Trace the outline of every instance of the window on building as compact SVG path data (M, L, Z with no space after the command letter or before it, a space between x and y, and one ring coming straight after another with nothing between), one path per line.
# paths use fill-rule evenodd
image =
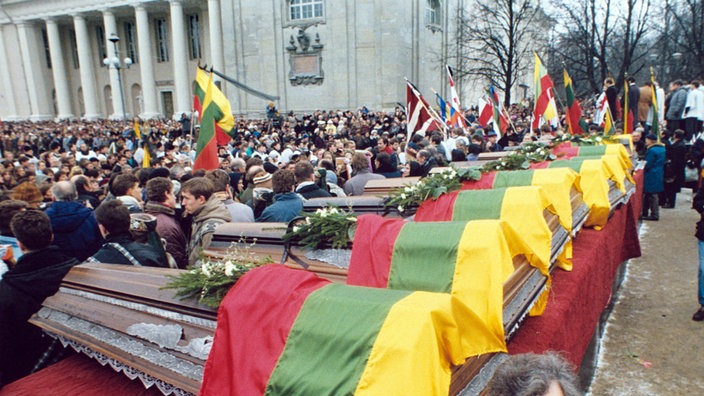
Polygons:
M70 38L69 38L71 49L71 54L73 66L74 70L75 69L79 68L79 60L77 50L76 34L74 30L70 30Z
M107 56L106 42L104 30L102 26L96 26L96 33L98 53L98 61L100 66L102 67L104 66L103 61Z
M48 41L47 31L43 28L41 32L42 33L42 37L45 53L45 61L46 59L47 68L51 69L52 67L50 52Z
M138 53L137 46L135 25L130 22L126 22L124 25L125 34L126 52L127 57L131 59L134 64L138 63Z
M166 19L155 19L156 38L157 62L169 62L168 32L167 23Z
M426 25L440 25L440 0L428 0L426 4L425 21Z
M297 20L319 18L323 18L323 0L289 0L289 14L290 20Z
M189 46L190 59L201 59L201 50L200 27L199 18L198 14L193 14L188 17L189 25L188 23Z

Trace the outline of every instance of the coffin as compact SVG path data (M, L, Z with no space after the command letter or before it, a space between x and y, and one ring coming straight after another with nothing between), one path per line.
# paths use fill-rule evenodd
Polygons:
M385 199L381 197L368 195L361 196L338 197L322 198L314 198L303 201L303 212L314 212L319 209L327 207L338 207L345 210L350 211L357 215L368 214L374 214L382 216L398 216L398 212L385 206Z
M406 186L416 184L422 178L418 177L404 177L400 178L393 178L369 180L365 186L363 195L368 196L386 197L396 190Z
M63 343L95 359L102 365L109 364L112 368L134 380L139 378L146 387L156 386L166 395L197 394L201 383L204 364L209 352L216 323L217 310L197 304L190 300L179 300L174 297L174 290L161 290L171 276L178 274L180 270L107 264L83 264L73 268L64 279L58 293L46 299L41 310L29 320Z

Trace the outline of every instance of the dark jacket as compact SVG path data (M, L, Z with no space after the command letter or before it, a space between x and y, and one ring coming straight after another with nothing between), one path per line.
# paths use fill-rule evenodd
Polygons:
M44 299L56 293L64 276L79 261L60 252L57 247L52 246L47 248L25 254L19 258L15 267L4 274L0 284L0 387L29 373L51 342L51 338L47 336L37 327L26 322L30 317L39 310Z
M644 183L643 185L645 193L659 193L664 191L664 169L666 157L665 154L665 147L660 144L656 144L647 149L645 157L646 162L644 174Z
M293 192L284 193L276 194L274 198L274 203L267 207L262 213L260 217L255 220L258 222L283 222L287 223L299 215L303 208L303 202L299 195Z
M96 262L112 264L137 265L134 260L143 266L158 267L168 267L168 262L148 245L133 241L131 235L127 234L121 234L113 235L108 235L102 248L92 256L85 261L90 262ZM120 247L126 251L127 253L122 252Z
M176 219L176 215L175 210L159 203L150 201L145 204L145 213L155 216L157 219L156 230L160 237L166 241L166 252L170 254L176 262L179 268L185 268L188 264L188 257L186 252L187 240L185 233Z
M315 183L311 183L296 189L296 193L300 194L302 196L306 199L331 197L332 195L328 192L316 184Z
M704 183L702 185L694 196L693 199L692 206L700 215L700 219L696 226L696 231L695 235L699 240L704 241Z
M683 119L683 115L687 97L688 91L686 87L682 86L670 94L666 111L665 119L670 120L679 120Z
M54 235L54 243L65 254L82 261L94 254L102 246L102 238L93 211L77 201L58 201L52 203L46 211L51 221L51 224Z
M687 154L689 149L683 140L678 140L666 146L666 157L669 165L666 167L665 178L672 181L667 183L672 185L672 187L678 191L684 185L684 173L686 164Z

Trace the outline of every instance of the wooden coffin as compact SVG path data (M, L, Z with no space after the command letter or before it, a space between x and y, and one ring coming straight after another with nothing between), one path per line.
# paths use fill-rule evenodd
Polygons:
M369 180L366 184L364 190L363 195L368 196L386 197L396 190L406 186L416 184L422 178L418 177L403 177L401 178L393 178Z
M396 210L386 207L384 203L385 199L381 197L368 195L362 196L337 197L325 198L316 198L305 200L303 206L303 212L314 212L318 209L329 207L338 207L342 209L350 211L357 215L370 214L374 214L382 216L399 216Z
M107 264L83 264L73 268L64 279L58 293L44 300L42 309L29 320L66 345L95 359L102 365L108 364L118 372L122 372L131 379L140 379L146 387L156 386L165 395L178 395L197 394L202 380L203 367L209 353L216 324L217 311L189 300L174 299L174 290L160 289L170 281L168 277L178 274L180 270Z

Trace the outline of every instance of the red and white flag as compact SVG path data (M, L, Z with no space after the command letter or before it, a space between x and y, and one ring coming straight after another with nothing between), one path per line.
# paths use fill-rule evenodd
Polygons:
M447 70L450 88L451 100L451 107L455 110L456 118L452 118L452 125L457 125L462 128L466 130L466 124L464 118L463 112L461 110L460 100L455 87L452 70L449 65L446 65L446 70Z
M425 135L426 131L441 130L443 123L440 118L424 99L421 94L417 89L410 81L407 81L407 132L409 142L415 133L421 133Z
M478 122L482 127L486 127L493 119L493 105L491 100L487 97L484 102L482 107L478 118Z

